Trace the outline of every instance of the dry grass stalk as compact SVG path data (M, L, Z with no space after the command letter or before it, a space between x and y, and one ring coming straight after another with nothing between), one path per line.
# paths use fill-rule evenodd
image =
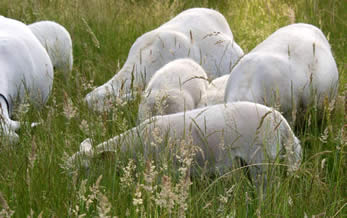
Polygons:
M92 30L87 21L83 18L82 17L82 21L86 28L86 30L88 33L90 35L95 47L99 49L100 47L100 43L95 34Z
M66 118L70 120L71 119L75 117L77 113L77 109L74 105L71 99L65 91L64 93L64 98L63 113Z
M11 210L5 198L4 198L2 193L0 191L0 205L3 209L0 212L0 217L8 218L13 216L14 212L15 211Z

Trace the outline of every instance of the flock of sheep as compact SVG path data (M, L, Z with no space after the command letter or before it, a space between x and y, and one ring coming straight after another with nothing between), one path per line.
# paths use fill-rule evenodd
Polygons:
M153 151L149 148L152 141L151 132L158 130L160 135L168 134L171 138L180 139L191 135L194 144L202 151L195 156L195 162L203 168L208 162L208 170L212 172L224 172L231 169L233 163L238 157L247 164L260 166L249 169L253 178L260 173L266 173L261 163L274 161L279 155L288 166L289 171L297 169L302 159L302 152L299 140L295 136L286 119L291 119L291 111L298 109L304 109L313 102L320 108L325 99L332 100L337 95L338 79L338 70L327 39L317 27L307 24L293 24L280 28L247 54L238 46L224 16L215 10L199 8L194 8L182 12L168 22L138 38L130 49L128 57L122 68L113 78L87 95L85 99L90 109L101 111L107 110L107 103L116 97L129 98L136 92L141 92L142 96L138 114L139 125L111 139L93 147L90 138L81 143L80 150L71 157L71 161L82 158L90 158L106 151L135 153L139 151L160 153L163 148L158 148ZM45 21L27 25L12 19L0 17L0 99L1 133L15 142L19 138L15 132L20 126L19 122L10 119L15 101L22 102L29 97L30 102L40 105L46 102L51 90L53 81L53 66L67 72L72 71L72 43L68 32L57 23ZM133 139L141 137L143 143L134 143ZM280 104L279 112L269 107Z

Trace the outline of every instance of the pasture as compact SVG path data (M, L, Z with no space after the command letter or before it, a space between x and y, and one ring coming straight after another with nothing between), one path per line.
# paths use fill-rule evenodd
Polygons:
M33 129L28 124L18 131L20 138L19 144L12 145L0 136L0 217L192 217L344 217L347 213L346 97L347 45L347 4L341 0L288 0L126 0L1 0L0 5L0 15L16 19L28 24L41 20L50 20L58 22L70 32L73 41L74 67L70 75L59 72L55 73L53 90L47 104L40 111L28 104L21 105L14 115L16 120L42 123ZM106 155L92 161L88 169L81 168L71 169L65 160L78 150L81 142L89 137L97 144L135 126L137 121L137 111L140 97L130 100L117 99L110 112L98 113L89 110L83 99L91 90L107 81L121 68L127 57L129 49L137 37L169 20L181 11L193 7L203 7L214 8L223 14L228 21L236 41L246 53L280 27L296 22L310 23L320 28L328 38L339 70L339 93L335 102L325 105L324 113L320 113L313 107L303 116L304 120L293 128L296 135L300 140L304 152L303 161L298 171L291 175L285 173L285 167L279 162L270 168L272 172L265 190L258 192L242 168L237 168L224 175L209 176L204 174L190 178L185 171L192 157L188 155L179 158L181 165L179 171L175 170L170 161L156 162L146 161L139 155L137 160L130 160L126 156ZM164 137L153 132L159 143L167 143ZM190 140L180 142L183 149Z

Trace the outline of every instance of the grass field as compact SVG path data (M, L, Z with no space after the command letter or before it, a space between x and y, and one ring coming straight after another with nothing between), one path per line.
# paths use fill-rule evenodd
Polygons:
M74 68L70 76L59 72L55 74L53 91L48 103L40 111L26 104L14 113L17 120L43 123L34 129L26 126L19 131L20 142L12 146L0 137L0 217L127 217L179 217L183 216L192 217L347 217L347 209L346 93L347 47L347 3L342 0L214 0L88 0L1 0L0 5L0 14L29 24L39 20L53 20L65 26L73 38ZM65 170L64 159L78 150L80 142L90 136L97 144L136 125L138 100L118 102L110 113L96 113L89 111L83 101L84 96L95 87L104 83L118 71L127 58L128 52L135 39L144 33L157 27L183 10L192 7L207 7L217 9L227 18L236 40L246 53L280 27L295 22L311 23L321 28L329 40L338 66L340 79L339 96L334 104L327 105L322 118L318 117L317 111L313 109L308 112L304 124L294 130L304 148L304 158L301 167L294 175L288 176L279 165L263 197L238 168L222 177L209 177L205 175L190 179L185 176L184 169L179 173L164 163L159 164L139 160L136 165L125 157L106 156L101 160L93 160L89 169L71 171Z

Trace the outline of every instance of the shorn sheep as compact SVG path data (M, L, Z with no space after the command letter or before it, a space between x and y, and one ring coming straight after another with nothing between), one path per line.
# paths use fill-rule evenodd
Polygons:
M141 102L139 106L139 120L142 121L155 115L164 115L195 109L199 103L202 97L206 95L206 91L208 84L208 79L206 74L202 67L190 59L179 59L168 63L158 70L150 80L142 96Z
M154 30L146 33L137 39L130 49L127 60L119 72L111 79L103 85L90 92L86 97L86 101L91 109L102 111L106 110L105 104L108 98L119 97L123 97L129 95L131 86L141 91L145 88L147 84L155 72L163 66L173 60L181 58L190 58L202 66L210 79L229 73L232 67L243 54L242 49L235 43L232 33L224 16L215 10L199 8L193 8L182 12L172 19Z
M214 105L224 103L224 95L225 89L229 76L229 74L219 77L208 83L208 79L204 70L196 63L193 60L185 58L172 61L165 65L156 72L149 82L142 96L138 114L139 120L142 121L155 115L163 115L186 111L210 105Z
M285 117L293 119L292 115L299 109L304 109L314 102L318 107L322 107L325 98L331 100L336 96L338 84L338 73L336 64L331 52L330 45L321 30L314 26L307 24L293 24L279 29L271 35L250 52L242 58L232 71L226 87L225 96L225 102L245 101L249 101L272 106L279 106L281 112L283 112Z
M28 26L41 43L44 46L48 53L52 62L54 69L65 73L69 73L72 69L73 64L73 60L72 41L69 32L61 25L55 22L51 21L41 21L28 25Z
M168 115L154 117L145 121L136 127L125 132L94 147L92 146L90 138L81 143L80 151L74 154L69 160L70 165L81 163L87 164L90 158L95 157L105 152L114 152L119 156L129 155L134 158L138 152L144 152L139 155L146 157L151 155L155 158L159 158L163 154L172 154L172 158L176 157L174 152L182 149L180 143L175 144L175 146L168 146L164 143L158 144L157 137L168 137L167 140L180 141L191 141L187 149L192 152L196 150L193 160L194 164L191 169L193 173L198 173L201 168L206 170L210 173L224 173L232 168L235 160L240 159L249 165L253 165L250 169L250 175L254 179L259 175L265 173L267 166L277 160L282 160L288 167L289 171L296 170L301 162L302 156L301 146L284 117L278 112L268 107L259 104L247 102L238 102L234 103L215 105L184 112ZM156 146L152 145L157 142ZM186 139L190 136L190 140ZM165 149L173 149L168 151Z
M211 83L209 84L205 93L205 95L203 95L197 107L202 107L206 106L219 104L224 103L224 99L225 91L228 79L229 79L230 74L226 74L211 81Z
M20 126L19 121L14 121L10 118L14 108L19 104L27 100L31 103L37 106L44 104L48 98L52 87L53 79L53 67L52 62L55 63L55 57L51 59L47 52L38 39L27 25L19 21L0 16L0 119L0 133L8 137L11 142L18 141L18 136L15 132ZM55 36L49 35L46 37L53 37Z

